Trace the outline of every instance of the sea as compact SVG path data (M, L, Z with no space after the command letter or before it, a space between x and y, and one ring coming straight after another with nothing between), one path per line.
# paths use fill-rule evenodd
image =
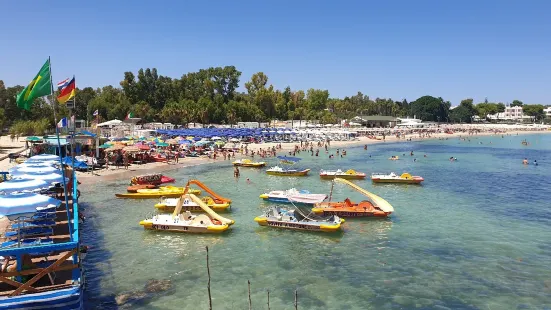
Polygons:
M305 151L295 156L302 158L296 168L311 168L311 174L306 177L267 176L264 169L242 168L239 180L234 178L232 164L228 161L183 168L164 173L177 179L176 185L183 185L190 179L198 179L222 196L233 199L231 211L221 215L235 220L235 224L224 234L199 235L146 231L137 223L154 213L156 200L127 200L115 198L115 193L125 192L128 180L112 181L82 186L81 206L87 219L82 227L82 242L91 247L84 263L86 278L85 302L88 309L209 309L206 246L209 250L210 288L213 309L249 309L249 298L253 309L268 309L268 296L270 309L294 309L295 298L299 309L551 309L551 134L466 136L464 140L457 138L369 145L367 151L362 147L346 148L346 156L329 159L337 150L332 146L328 155L321 149L318 158ZM372 184L369 178L354 183L388 200L396 211L388 218L347 219L342 233L303 232L259 226L253 219L274 204L260 200L259 195L272 190L298 189L330 194L332 182L319 179L319 169L352 169L369 174L376 172L406 172L424 177L423 185ZM348 197L355 202L364 198L345 184L334 184L332 199L341 201ZM277 165L277 158L268 158L268 166ZM392 154L401 157L396 161L387 160ZM529 165L522 165L523 158L528 158ZM521 145L525 138L529 145Z

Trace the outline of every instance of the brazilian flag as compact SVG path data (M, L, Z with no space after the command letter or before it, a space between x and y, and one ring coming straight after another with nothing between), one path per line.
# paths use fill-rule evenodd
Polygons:
M40 97L52 94L51 76L50 65L50 60L48 59L34 79L30 82L28 86L23 89L17 96L16 102L18 107L29 110L32 104L35 99Z

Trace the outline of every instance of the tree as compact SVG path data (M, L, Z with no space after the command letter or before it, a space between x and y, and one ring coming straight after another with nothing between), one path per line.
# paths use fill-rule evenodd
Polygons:
M545 106L537 104L539 105L524 105L522 106L523 110L523 113L530 116L534 118L534 121L541 120L545 117L544 108L544 107Z
M411 109L413 114L417 117L424 121L446 121L449 117L449 111L450 105L449 101L445 101L441 98L437 98L430 96L423 96L411 103Z
M329 96L329 94L328 90L312 89L312 88L307 91L307 108L312 111L322 111L327 108L327 103Z
M505 108L506 108L504 104L500 102L500 103L497 104L498 113L502 113L505 112Z
M513 101L510 106L512 107L519 106L523 106L523 102L519 100L515 100L517 99L513 100Z
M268 77L262 72L260 72L253 74L250 81L246 83L245 84L245 88L246 88L249 95L253 97L255 96L257 92L258 92L266 87L268 81Z
M497 104L493 103L480 103L476 105L476 109L478 116L482 119L486 119L489 115L493 115L497 113L498 113L498 109Z

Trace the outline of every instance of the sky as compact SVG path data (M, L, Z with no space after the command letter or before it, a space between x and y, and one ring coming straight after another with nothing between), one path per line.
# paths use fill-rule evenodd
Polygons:
M240 90L255 72L263 71L269 78L268 83L279 89L289 86L294 90L313 88L328 89L332 97L353 96L359 91L371 97L414 100L423 95L442 97L456 105L464 98L474 98L475 103L484 101L509 103L518 98L526 104L551 104L551 1L470 0L454 1L441 0L333 1L289 0L269 1L218 1L171 1L167 0L147 1L44 1L18 0L3 2L0 14L0 77L7 86L26 85L33 78L47 58L51 56L53 80L57 82L75 74L78 87L118 86L125 71L137 72L140 68L155 67L161 75L177 78L188 72L210 67L232 65L242 72Z

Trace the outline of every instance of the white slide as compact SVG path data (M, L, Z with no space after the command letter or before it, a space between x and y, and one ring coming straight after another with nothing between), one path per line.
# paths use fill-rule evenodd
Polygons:
M226 224L230 225L234 224L234 220L231 220L226 218L219 215L210 208L210 207L194 194L189 194L189 198L196 203L208 214L213 218L217 220L218 220L224 224Z

